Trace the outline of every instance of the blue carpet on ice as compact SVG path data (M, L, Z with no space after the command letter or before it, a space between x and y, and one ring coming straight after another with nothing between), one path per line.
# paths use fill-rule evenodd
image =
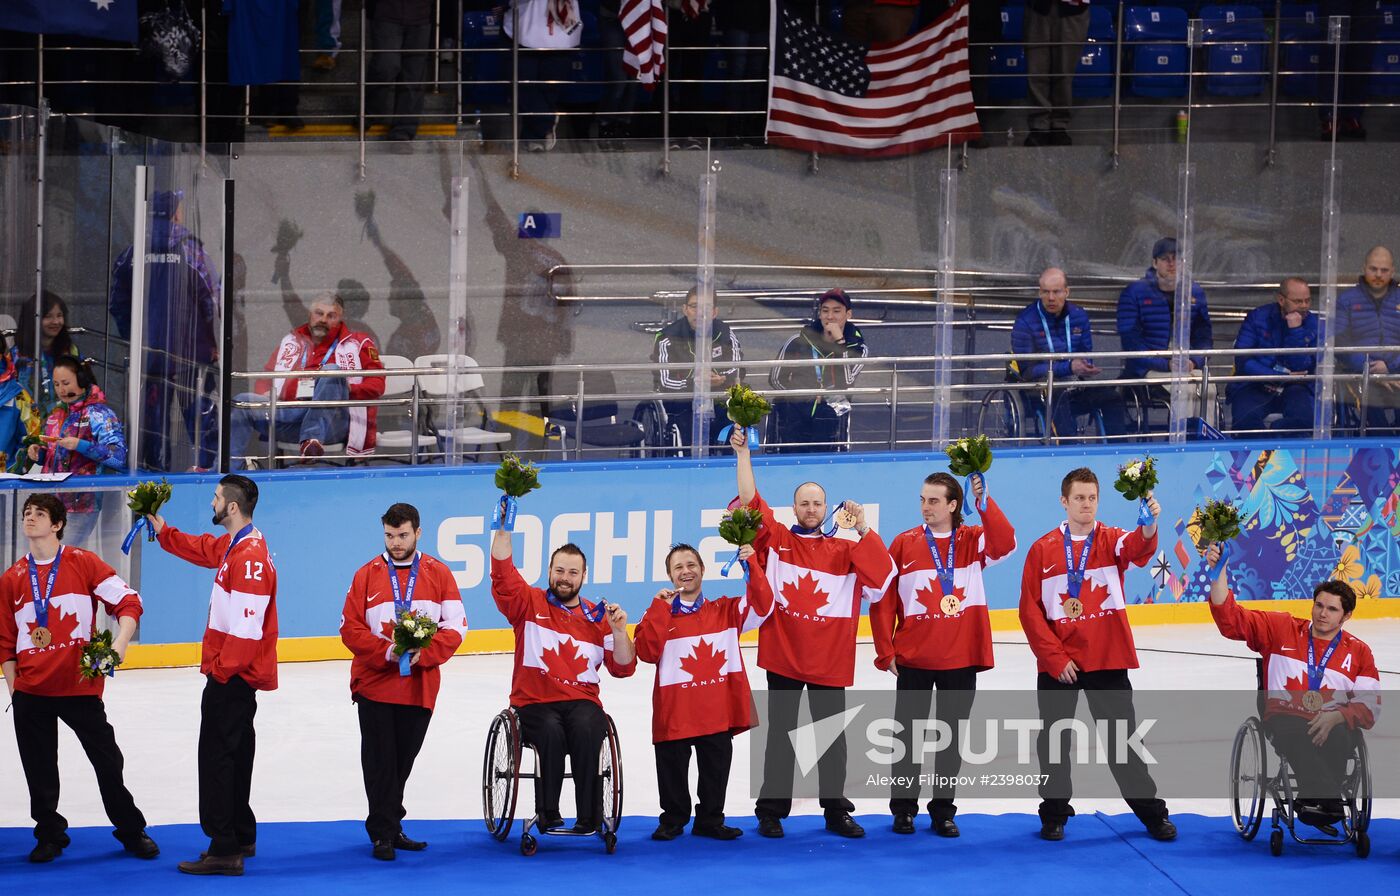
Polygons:
M789 818L784 841L758 838L752 818L731 818L747 831L740 840L725 844L689 836L665 844L650 841L654 817L628 817L622 826L616 855L607 856L600 839L543 838L534 857L518 855L519 821L507 843L491 841L480 821L408 821L406 832L431 844L425 853L403 853L392 863L374 861L360 821L262 824L259 828L258 857L247 861L245 877L212 882L177 873L176 862L194 858L207 843L194 824L151 828L163 855L149 862L125 856L107 828L73 829L71 846L52 865L30 865L25 858L34 841L28 829L0 829L0 889L7 892L98 893L204 894L236 888L248 893L351 894L437 893L465 888L492 896L557 892L575 896L598 894L799 893L805 896L891 889L895 885L977 888L982 893L1092 892L1145 894L1164 893L1280 892L1298 887L1300 880L1345 882L1347 892L1383 892L1393 884L1400 852L1400 819L1372 821L1373 856L1359 861L1350 847L1304 847L1288 841L1282 858L1269 855L1266 826L1254 843L1241 842L1226 819L1186 815L1174 816L1182 838L1168 845L1151 841L1133 816L1083 815L1071 820L1064 843L1039 841L1037 819L1030 815L958 816L963 838L945 841L926 831L926 816L916 837L891 834L888 817L861 817L869 833L864 840L846 841L823 831L820 817Z

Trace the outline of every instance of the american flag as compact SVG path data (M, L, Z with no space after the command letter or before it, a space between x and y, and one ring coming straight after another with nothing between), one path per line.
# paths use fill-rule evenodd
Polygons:
M638 80L650 90L660 79L664 68L667 33L666 0L622 0L619 10L619 22L624 33L623 64L627 76ZM681 10L692 21L708 9L709 0L682 0Z
M899 43L866 49L808 24L779 1L771 24L772 44L767 134L768 142L796 149L878 157L902 155L977 138L981 134L971 94L968 61L968 4L960 3L924 29Z

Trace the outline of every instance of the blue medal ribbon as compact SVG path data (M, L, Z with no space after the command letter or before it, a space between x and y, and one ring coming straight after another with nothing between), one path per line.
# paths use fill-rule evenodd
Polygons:
M1307 670L1309 690L1320 692L1324 672L1330 659L1342 638L1342 631L1338 631L1325 651L1320 663L1315 662L1315 641L1309 628Z
M421 555L416 552L409 570L408 581L405 589L401 591L398 578L398 569L386 552L385 557L389 567L389 576L393 597L396 621L412 609L413 600ZM401 676L406 677L411 674L411 655L406 651L399 657L399 671Z
M33 557L32 553L26 556L34 607L36 626L44 628L48 627L49 598L52 597L57 572L59 568L62 554L61 544L53 560L47 577L45 589L41 592L39 582L37 564Z
M1221 544L1221 554L1218 560L1211 567L1208 574L1211 581L1214 581L1219 575L1227 560L1230 556L1232 552L1231 546L1229 542L1225 542Z
M797 524L792 525L790 529L794 534L807 536L816 534L820 534L824 537L833 537L838 529L833 522L835 514L843 507L847 500L843 500L835 504L832 510L827 513L819 527L809 529Z
M1155 517L1150 510L1146 497L1140 499L1138 520L1137 521L1138 525L1144 527L1153 525L1155 521Z
M747 442L749 449L754 449L759 447L758 425L739 428L746 431ZM716 443L727 443L734 428L737 424L730 423L723 428L716 436Z
M739 551L736 549L734 556L727 561L721 569L721 575L727 577L729 570L733 567L736 562L740 564L744 577L745 581L749 581L749 565L747 561L740 560Z
M592 611L588 609L586 604L580 596L577 608L584 618L596 623L602 621L606 616L607 610L605 601L594 604ZM546 590L546 598L549 603L566 611L571 614L575 608L567 607L551 590Z
M694 603L688 606L682 601L678 593L671 601L671 609L672 615L689 615L698 612L701 608L705 601L703 593L699 595Z
M949 542L946 566L939 553L933 533L926 524L924 528L924 533L944 596L954 595L955 548L956 540L956 527L949 533Z
M490 527L492 531L502 531L513 532L517 511L517 498L503 494L495 506Z
M1077 599L1085 577L1085 573L1094 538L1094 533L1090 533L1085 539L1082 551L1077 566L1074 561L1072 539L1067 526L1062 533L1066 564L1068 593L1071 598Z
M122 542L121 549L122 553L129 555L134 544L139 534L148 524L147 520L144 516L140 516L132 526Z
M252 523L248 523L233 536L222 560L220 566L222 566L227 560L232 551L240 541L249 535L253 531L254 527Z
M974 495L973 505L979 513L985 512L989 493L986 488L984 473L973 471L966 479L964 490L965 495ZM976 498L972 486L975 483L980 484L984 493L980 499Z

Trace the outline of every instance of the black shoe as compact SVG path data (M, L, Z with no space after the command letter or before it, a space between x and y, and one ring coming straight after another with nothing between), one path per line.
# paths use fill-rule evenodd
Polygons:
M960 835L960 831L953 819L934 819L931 824L931 829L936 835L946 838L958 838Z
M180 862L177 867L180 872L195 875L207 876L212 875L235 876L242 876L244 872L243 856L240 854L231 856L203 856L197 861Z
M396 859L396 850L393 841L387 840L380 840L373 843L372 856L376 859L386 861L392 861Z
M760 816L758 820L758 833L762 836L768 838L784 838L784 833L782 823L778 818L770 816Z
M914 817L910 814L905 813L895 814L891 831L897 834L911 834L915 833Z
M28 861L32 863L49 863L62 854L64 846L51 841L40 841L29 854Z
M537 828L542 831L559 829L564 826L564 821L561 815L554 814L546 816L541 815L537 822Z
M743 835L743 831L739 828L722 824L704 825L697 823L692 825L691 832L693 836L699 836L724 841L729 841L737 839Z
M158 846L144 831L133 837L123 837L114 832L114 836L122 843L126 852L138 858L145 859L153 859L161 853Z
M1173 822L1165 818L1147 825L1147 832L1154 840L1166 842L1174 841L1177 837L1177 829Z
M240 853L243 858L251 858L256 856L256 844L251 844L240 847ZM200 858L203 859L208 856L208 852L203 850L200 854Z
M414 852L426 850L428 843L424 841L417 841L410 838L401 831L394 840L392 845L397 849Z
M1331 836L1335 836L1337 830L1335 825L1344 819L1344 814L1339 811L1330 811L1330 807L1321 803L1297 803L1296 808L1296 816L1298 820Z
M672 825L662 822L658 826L651 835L651 839L659 841L670 841L675 839L684 833L684 826Z
M1053 145L1051 134L1049 130L1031 130L1025 139L1023 145L1027 147L1040 147Z
M848 838L860 838L865 836L865 831L847 812L827 816L825 827L829 831Z
M1072 140L1067 130L1062 128L1053 128L1049 133L1049 143L1053 146L1067 146L1072 145Z
M1062 841L1064 838L1064 822L1043 821L1040 833L1041 838L1048 841Z
M590 835L597 832L598 827L595 823L578 821L570 828L570 832L576 835Z

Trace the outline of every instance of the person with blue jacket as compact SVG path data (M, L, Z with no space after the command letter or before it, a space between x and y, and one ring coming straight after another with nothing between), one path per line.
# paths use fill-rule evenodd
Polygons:
M1122 376L1128 379L1172 377L1175 360L1166 356L1172 344L1177 274L1177 240L1165 236L1154 244L1151 266L1142 278L1128 285L1120 295L1117 308L1117 327L1123 351L1159 351L1163 356L1126 359ZM1199 284L1192 282L1191 287L1192 304L1188 347L1193 350L1210 349L1214 342L1205 293ZM1204 397L1197 388L1192 416L1204 417L1207 423L1216 425L1215 390L1212 384ZM1182 373L1199 379L1206 362L1204 355L1191 355L1185 361L1186 368Z
M1343 347L1400 345L1400 287L1395 283L1393 254L1385 246L1375 246L1367 253L1362 274L1356 286L1339 294L1336 303L1336 361L1339 372L1358 374L1368 369L1373 376L1400 373L1400 351L1366 352L1343 351ZM1365 398L1368 428L1400 426L1400 382L1370 382ZM1359 383L1347 386L1353 396L1359 395Z
M1053 362L1055 387L1052 392L1052 434L1058 437L1078 435L1077 418L1097 411L1102 414L1103 430L1106 436L1122 435L1126 430L1123 399L1116 389L1100 386L1074 386L1076 382L1086 380L1103 372L1085 356L1053 361L1012 360L1010 372L1022 382L1045 380ZM1065 271L1051 266L1039 278L1039 298L1020 313L1014 322L1011 335L1012 352L1016 355L1058 352L1092 354L1093 348L1089 316L1083 308L1069 302L1070 290ZM1020 395L1024 406L1031 412L1043 412L1042 394L1022 391Z
M1227 387L1227 396L1231 404L1233 428L1238 436L1249 436L1263 430L1266 415L1283 414L1272 428L1300 435L1312 430L1315 381L1311 378L1316 366L1316 353L1274 355L1256 354L1237 356L1235 360L1235 376L1269 377L1261 382L1231 382ZM1256 308L1248 313L1241 325L1234 345L1236 349L1298 348L1317 348L1318 317L1310 311L1312 298L1308 283L1300 277L1289 277L1281 283L1275 301Z

